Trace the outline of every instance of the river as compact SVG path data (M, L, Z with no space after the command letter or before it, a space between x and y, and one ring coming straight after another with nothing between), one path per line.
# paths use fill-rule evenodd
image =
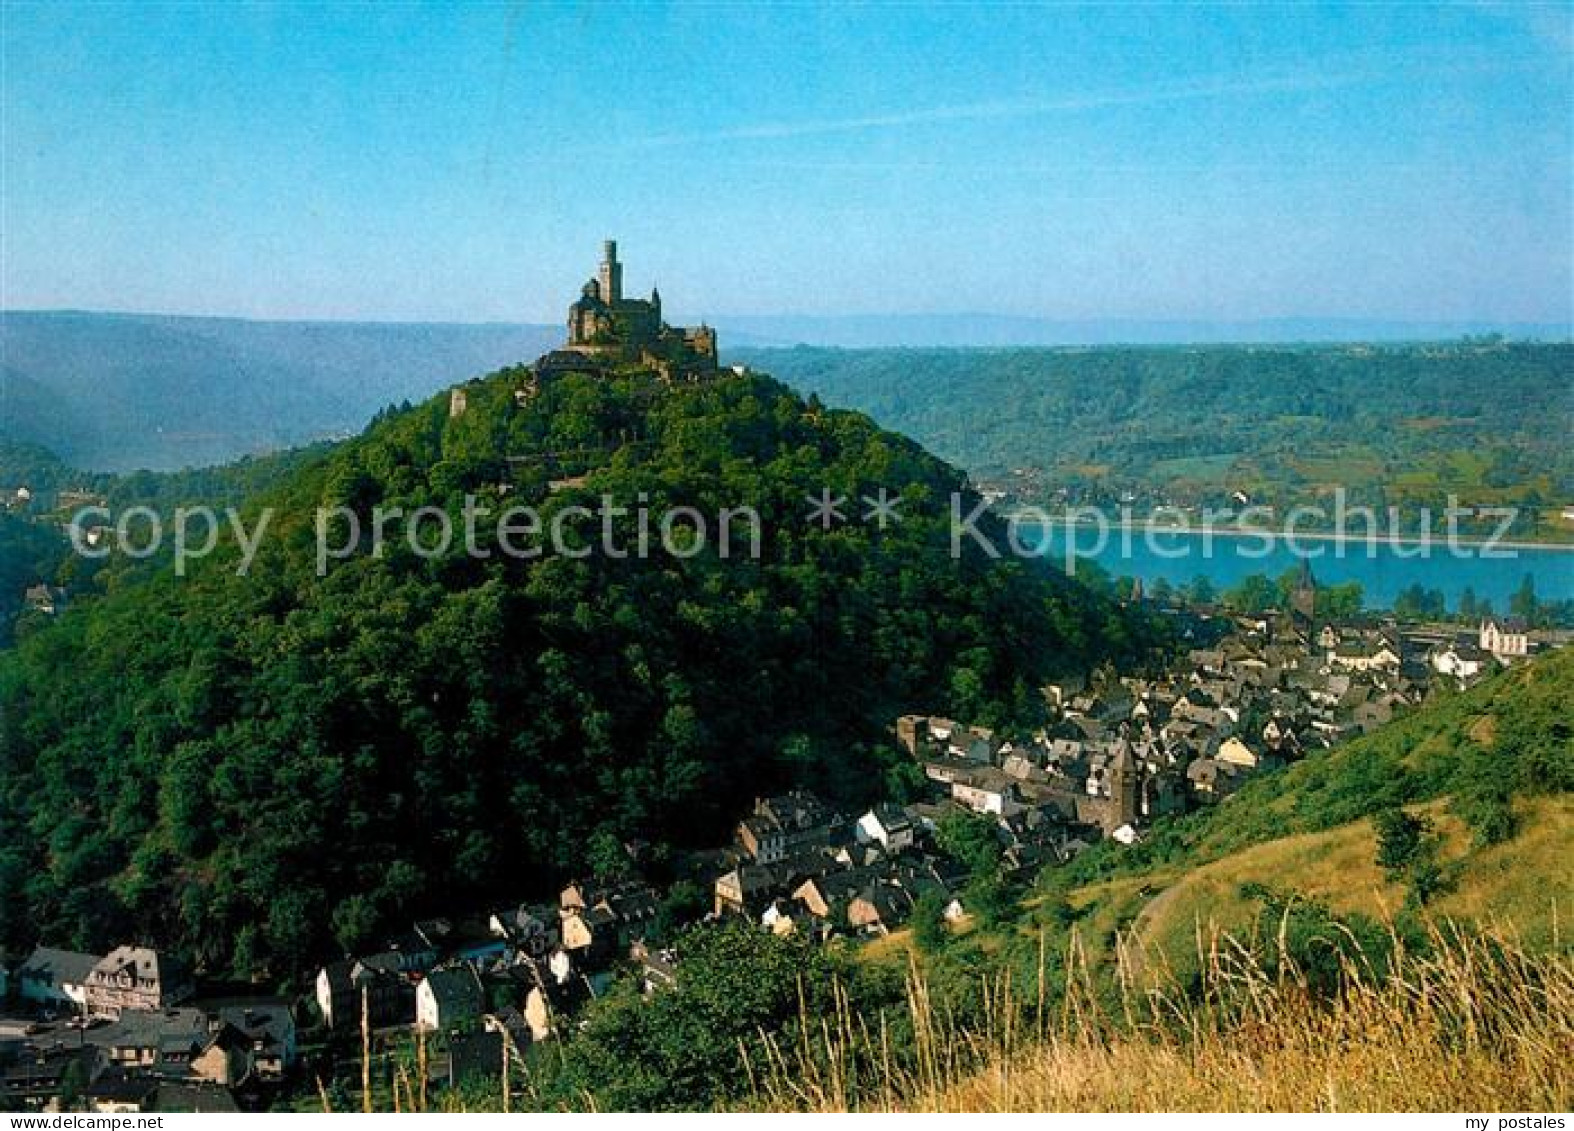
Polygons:
M1304 535L1292 542L1278 536L1130 528L1100 532L1094 528L1023 522L1019 541L1058 559L1066 559L1070 534L1074 533L1077 556L1091 559L1112 575L1138 577L1147 587L1161 578L1180 586L1202 574L1219 590L1236 585L1249 574L1264 574L1276 578L1307 559L1319 583L1360 582L1368 607L1389 607L1400 592L1414 584L1442 592L1451 609L1467 587L1501 613L1508 610L1510 596L1529 574L1540 600L1574 600L1574 547L1463 544L1454 545L1314 538Z

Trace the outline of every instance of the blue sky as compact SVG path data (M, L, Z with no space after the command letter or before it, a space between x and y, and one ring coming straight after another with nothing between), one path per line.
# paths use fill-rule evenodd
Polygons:
M620 239L631 287L659 281L669 307L690 314L980 311L1051 318L1250 319L1289 317L1564 322L1571 308L1571 8L1567 5L1170 6L601 4L567 5L90 5L6 3L0 15L3 85L0 304L278 317L557 321L609 234Z

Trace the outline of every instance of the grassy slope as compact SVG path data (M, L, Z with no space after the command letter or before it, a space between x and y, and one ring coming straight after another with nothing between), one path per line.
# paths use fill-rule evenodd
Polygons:
M1362 1110L1565 1109L1573 1093L1565 1065L1574 1048L1568 996L1574 988L1569 926L1574 900L1574 793L1521 791L1512 801L1519 831L1506 842L1481 847L1450 806L1470 758L1486 754L1508 774L1512 762L1532 756L1568 781L1568 706L1574 699L1574 650L1564 650L1420 711L1375 734L1258 781L1227 805L1176 824L1145 851L1093 862L1104 874L1065 891L1094 977L1107 976L1121 986L1120 1002L1152 992L1173 1003L1182 1035L1157 1028L1122 1029L1123 1005L1088 1005L1044 1033L1000 1037L999 1048L972 1065L942 1058L921 1077L886 1080L872 1099L793 1086L770 1098L774 1106L835 1110L850 1106L938 1111L1153 1110ZM1221 932L1251 933L1258 909L1241 895L1242 884L1256 883L1309 896L1336 911L1389 920L1405 903L1405 892L1379 870L1370 812L1395 799L1432 818L1443 839L1455 884L1427 908L1428 919L1470 921L1496 940L1513 961L1495 968L1480 945L1433 936L1436 952L1401 980L1360 982L1335 1001L1317 1008L1228 945L1211 951L1199 944ZM1236 1024L1177 995L1178 986L1207 985L1209 999L1246 995L1248 1019ZM870 958L905 963L912 951L909 931L870 947ZM1032 914L1017 930L1032 933Z
M1478 848L1449 804L1469 759L1499 759L1505 776L1531 745L1542 765L1567 768L1574 755L1567 732L1568 703L1574 702L1574 649L1564 649L1512 670L1464 694L1437 701L1370 735L1258 780L1222 806L1159 830L1143 852L1120 854L1108 849L1069 894L1089 938L1108 946L1117 930L1135 925L1141 942L1160 945L1170 954L1193 951L1195 924L1210 921L1227 928L1242 926L1249 911L1240 885L1254 882L1319 898L1338 911L1359 911L1380 917L1403 904L1403 892L1377 869L1370 813L1399 802L1428 813L1445 837L1448 858L1458 869L1456 887L1434 904L1434 912L1512 928L1533 948L1568 942L1567 922L1574 911L1574 877L1556 862L1574 858L1574 799L1567 793L1513 799L1520 832L1505 844Z
M1257 907L1241 895L1242 884L1255 883L1293 890L1322 902L1337 912L1358 912L1382 920L1400 907L1406 898L1402 887L1388 880L1375 863L1376 841L1370 820L1361 820L1321 832L1297 834L1271 841L1192 870L1166 870L1149 874L1134 886L1131 880L1092 886L1077 893L1081 904L1113 903L1116 912L1141 904L1131 924L1140 947L1159 949L1174 963L1193 957L1197 930L1211 925L1231 932L1249 927ZM1522 800L1515 807L1523 828L1506 844L1472 848L1468 829L1439 802L1422 805L1446 839L1448 856L1460 869L1454 888L1429 906L1435 915L1468 920L1516 934L1532 949L1546 949L1567 942L1570 913L1574 910L1574 874L1555 863L1574 859L1574 799L1566 796ZM1134 893L1146 888L1151 894L1144 899Z
M1523 751L1510 753L1508 742L1528 731L1546 763L1568 766L1574 754L1568 734L1546 734L1545 720L1567 717L1574 700L1574 647L1539 657L1461 694L1434 701L1379 731L1256 780L1226 803L1156 829L1146 846L1134 851L1105 843L1069 871L1052 870L1043 878L1078 911L1078 931L1097 957L1112 956L1116 934L1132 930L1142 946L1163 948L1170 960L1193 953L1198 922L1232 930L1247 924L1251 905L1240 894L1242 884L1257 883L1319 899L1338 912L1361 912L1380 919L1401 908L1406 895L1378 869L1371 813L1400 802L1431 817L1445 841L1447 859L1457 871L1453 889L1432 903L1432 912L1515 932L1531 950L1569 944L1574 916L1574 871L1560 863L1574 857L1574 794L1518 795L1512 804L1520 829L1507 843L1479 848L1449 803L1465 759L1483 754L1502 759L1504 774ZM904 929L867 949L869 958L905 957L911 939ZM1038 928L1031 914L1017 925L1024 937L1036 936ZM968 924L964 929L985 950L994 941ZM1044 903L1042 895L1025 901L1029 913Z

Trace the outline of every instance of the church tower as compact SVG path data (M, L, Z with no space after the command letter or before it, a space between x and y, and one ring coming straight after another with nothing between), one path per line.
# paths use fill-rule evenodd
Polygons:
M622 299L622 266L617 259L617 247L616 240L604 240L604 254L599 269L598 278L601 300L610 306L616 306Z
M1308 559L1302 558L1300 571L1291 594L1290 604L1292 616L1300 619L1309 624L1314 620L1316 606L1316 585Z
M1111 832L1123 825L1134 822L1139 814L1138 796L1139 786L1139 770L1130 741L1123 736L1119 740L1109 768L1109 806L1106 819L1106 832Z

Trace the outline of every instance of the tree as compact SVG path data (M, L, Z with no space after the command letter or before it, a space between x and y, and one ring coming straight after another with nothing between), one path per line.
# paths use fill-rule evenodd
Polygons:
M1210 579L1204 575L1198 573L1185 588L1185 597L1188 602L1195 605L1204 605L1211 604L1216 600L1217 594L1215 587Z
M705 889L692 880L682 879L672 884L658 907L654 928L655 936L662 941L670 941L676 938L682 930L701 919L710 908L710 902Z
M1420 853L1425 839L1432 831L1433 827L1429 819L1411 814L1398 806L1374 814L1372 819L1377 835L1378 848L1376 860L1390 880L1398 881L1403 879L1407 871Z
M1010 888L1002 877L997 874L977 875L968 885L964 895L964 904L971 915L984 927L997 927L1009 921L1016 908L1016 903Z
M1539 605L1533 575L1526 573L1519 586L1510 597L1509 614L1531 623L1535 623L1538 619Z
M586 849L586 860L594 880L605 885L614 885L627 881L632 873L632 864L627 851L619 838L609 830L599 829L592 835Z
M994 820L986 816L970 813L955 812L948 814L940 820L937 830L937 838L940 849L953 859L964 865L973 877L991 877L998 873L1002 850Z
M911 920L914 940L919 949L927 953L938 951L945 943L947 936L944 914L946 903L944 895L935 889L921 895L914 905Z
M1319 616L1335 620L1346 620L1359 615L1364 606L1364 590L1360 582L1352 581L1322 587L1317 590L1316 597L1317 612Z
M374 902L364 894L355 894L341 901L334 910L332 918L332 928L335 940L345 953L354 954L370 941L377 926L379 917Z
M1391 881L1406 882L1409 898L1418 905L1424 905L1451 885L1453 873L1441 858L1442 842L1429 818L1410 814L1398 807L1377 812L1373 818L1378 837L1377 861Z
M1250 574L1224 594L1224 603L1236 612L1259 613L1277 607L1281 597L1279 588L1263 574Z

